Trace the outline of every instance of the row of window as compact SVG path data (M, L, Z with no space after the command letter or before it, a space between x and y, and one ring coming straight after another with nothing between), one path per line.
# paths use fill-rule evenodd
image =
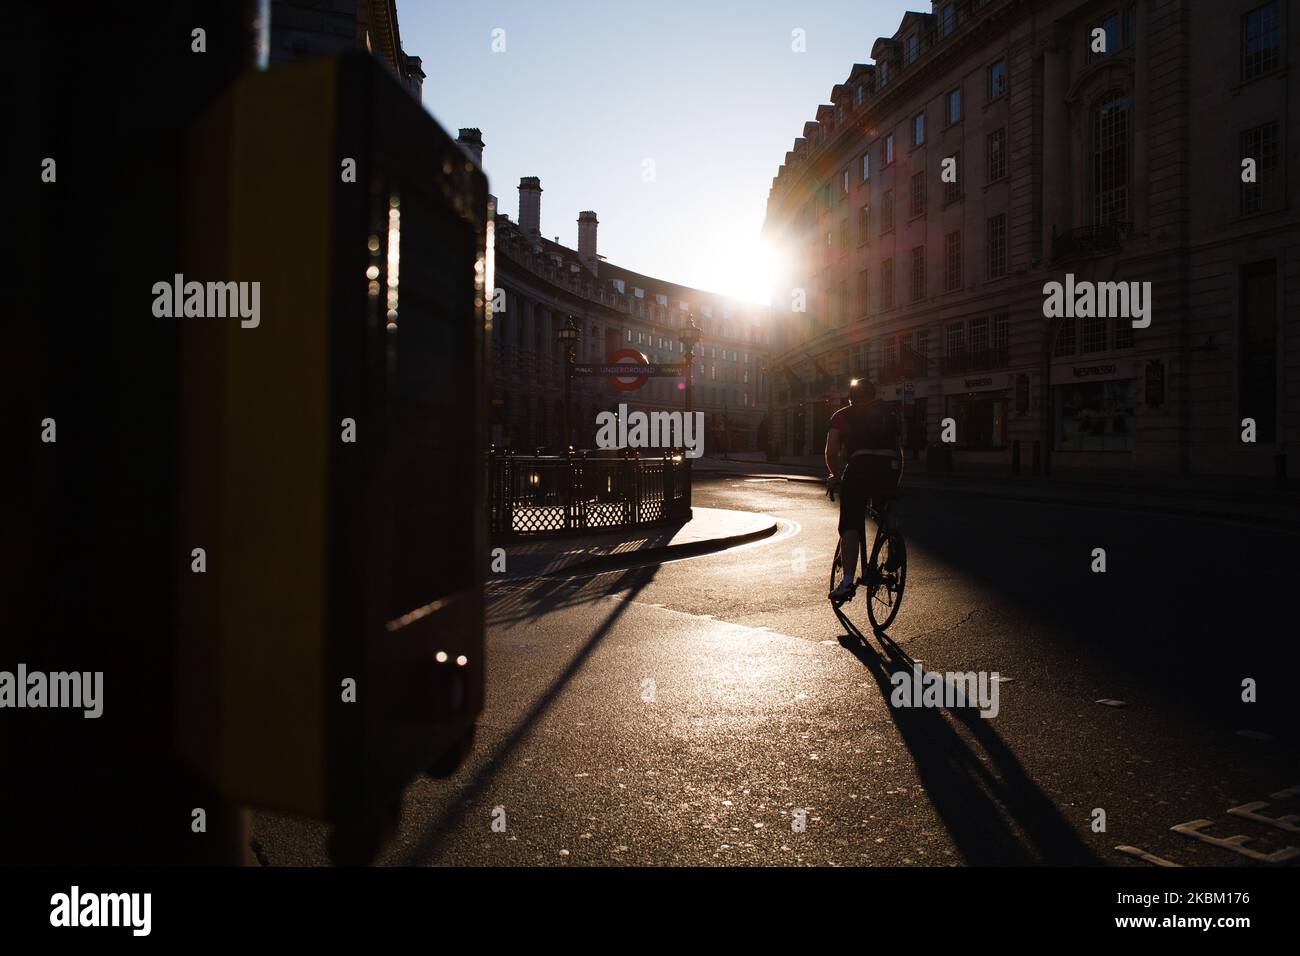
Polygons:
M723 366L721 376L718 373L718 366L714 364L708 364L708 379L713 380L719 380L726 383L739 384L749 384L749 370L745 368L740 368Z
M1091 222L1096 225L1127 221L1130 213L1131 109L1129 97L1121 92L1104 95L1092 115L1093 123L1092 151L1090 161ZM1255 181L1241 182L1239 206L1242 216L1274 209L1281 201L1281 151L1279 122L1271 121L1240 133L1240 155L1256 160ZM1006 129L1001 127L988 135L985 170L990 183L1007 176ZM911 176L909 211L912 219L926 214L927 180L924 171ZM881 194L879 233L884 236L895 229L895 191L887 190ZM960 173L961 157L959 152L953 156L958 174L952 182L944 182L944 200L947 204L963 198ZM863 244L870 240L871 205L866 203L858 210L858 243ZM990 251L1005 247L1005 219L990 231ZM846 217L839 224L839 248L841 257L849 253L849 223ZM1005 274L1005 255L997 255L989 270L989 279ZM828 248L833 240L832 232L825 235Z
M938 368L942 374L1005 367L1009 360L1010 313L1003 311L984 316L952 321L943 325L943 350ZM880 338L880 369L871 368L876 343L849 348L847 362L853 374L880 374L882 378L900 375L906 357L921 361L925 376L933 372L928 363L930 355L930 329L919 329L893 334ZM1063 322L1053 350L1056 357L1083 355L1133 347L1133 330L1129 320L1097 318Z
M985 277L990 280L1005 276L1007 272L1007 215L1003 213L986 219ZM965 268L962 231L958 230L944 235L944 292L959 291L964 285ZM927 260L925 246L921 245L910 249L910 301L914 303L925 299L927 286ZM883 310L895 307L895 277L893 256L881 261L878 308ZM837 303L829 290L824 294L831 322L837 324L849 320L847 282L841 280ZM856 315L863 318L869 311L869 269L861 269L858 274L858 283Z
M944 326L943 355L944 360L972 360L973 367L996 367L1006 364L1009 344L1010 313L999 312L991 315L949 322ZM1095 317L1078 320L1071 318L1063 321L1056 338L1053 351L1056 358L1090 354L1134 347L1134 336L1131 320L1125 319ZM900 357L909 351L929 359L929 329L889 335L881 340L883 348L882 368L892 368L900 364ZM855 349L851 351L854 372L870 370L862 362L862 354Z
M961 19L988 5L992 0L972 0L965 13L959 13L959 4L955 2L942 4L937 11L937 29L930 34L925 45L927 49L937 40L945 39L954 33ZM910 34L902 40L903 52L903 66L907 67L919 59L923 44L922 34L918 31ZM875 64L875 85L877 90L885 89L890 79L890 60L882 59ZM870 88L865 82L858 85L854 93L855 103L860 106L866 99ZM843 103L836 103L834 122L828 125L827 134L831 133L843 119Z
M957 87L946 95L945 119L949 127L962 119L961 87ZM911 121L912 146L924 145L926 138L926 115L923 111L916 114ZM881 148L882 167L889 167L895 159L894 134L890 132L883 137ZM871 153L868 149L859 157L858 183L867 183L870 179L872 166ZM840 172L840 201L848 197L852 187L852 179L849 166ZM821 203L824 211L831 206L831 187L829 183L822 188ZM805 212L805 223L810 222L814 213L809 207ZM1001 145L1005 145L1005 130L1000 130L1002 141ZM1001 61L1003 71L1000 75L1005 76L1005 63ZM1005 171L1005 159L1003 165Z
M1279 69L1282 64L1283 28L1281 0L1272 0L1242 15L1240 23L1240 71L1243 82L1255 79ZM1089 23L1083 36L1088 64L1094 63L1113 53L1133 48L1136 35L1136 4L1130 2L1122 8L1112 9ZM1005 94L1009 88L1009 75L1006 59L1000 59L986 67L985 98L989 102ZM945 119L948 126L959 122L962 116L962 89L957 87L945 95ZM944 4L938 12L940 38L951 35L957 23L956 4ZM920 36L914 33L904 40L904 63L909 64L919 56ZM925 115L923 111L912 118L912 142L914 146L925 142ZM885 88L889 78L889 65L886 59L876 64L876 87ZM892 164L894 156L893 133L888 133L883 144L884 165ZM870 154L864 152L861 157L860 182L870 177ZM858 87L856 99L860 105L865 99L866 86ZM1105 44L1098 44L1094 31L1102 31ZM841 114L841 108L837 106L836 121L826 133L832 132ZM844 170L844 192L848 189L848 171Z
M990 100L1006 91L1006 67L1005 60L1000 60L989 67L988 93ZM903 66L909 66L919 58L921 42L920 33L912 33L903 40ZM940 10L940 37L946 37L955 29L956 19L955 4L948 4ZM889 60L883 59L876 63L875 73L877 89L884 89L889 83ZM977 2L977 7L984 4ZM864 97L859 96L859 102Z
M1131 319L1108 319L1104 317L1092 317L1080 319L1070 317L1062 320L1053 349L1054 356L1060 357L1105 352L1111 349L1131 348L1135 344Z
M1129 217L1132 119L1131 97L1124 91L1108 93L1092 111L1090 167L1091 220L1096 226L1125 220ZM1275 0L1243 15L1241 25L1241 71L1243 79L1253 79L1278 69L1281 64L1282 24L1280 3ZM1272 207L1278 188L1278 126L1274 122L1242 134L1242 155L1255 158L1260 170L1258 182L1243 184L1241 208L1244 215ZM1093 22L1089 29L1089 63L1134 44L1134 9L1132 3L1123 10L1112 10ZM1006 128L989 132L986 143L986 182L992 183L1008 175ZM987 97L991 100L1006 93L1009 82L1005 59L988 66ZM959 86L945 96L946 121L950 125L960 121L962 114L962 92ZM912 217L924 213L924 174L916 174L912 180ZM911 125L913 146L925 144L926 117L923 111L914 115ZM882 234L893 228L893 196L889 192L882 196ZM881 147L884 167L894 162L894 133L886 133ZM859 159L859 182L868 182L871 175L871 152L866 150ZM960 172L954 182L945 184L946 203L962 196ZM850 170L846 167L840 173L840 199L846 200L851 190ZM1104 52L1095 49L1091 31L1102 30L1106 39ZM831 186L825 185L822 197L824 211L831 207ZM805 209L805 225L811 225L814 216L811 209ZM866 206L859 218L865 222Z
M986 183L992 184L1008 176L1006 129L1000 128L987 135L986 144ZM944 204L958 201L964 197L961 150L957 150L949 157L953 174L943 179ZM927 197L927 174L923 171L913 174L909 183L910 217L916 218L925 214ZM882 191L880 202L880 232L883 236L895 228L895 207L894 190ZM859 207L858 224L859 244L869 241L870 203ZM848 231L847 218L840 223L840 252L848 251ZM826 235L827 245L831 244L834 236L829 231ZM811 225L811 216L805 216L805 225Z
M975 367L994 367L1006 364L1009 344L1010 313L1003 311L991 315L953 321L944 325L943 358L956 364L958 360L972 360ZM879 370L870 368L875 343L849 349L850 372L867 374L899 368L906 356L925 361L925 374L929 374L930 329L924 328L889 335L879 339L881 359Z
M647 333L625 329L625 341L629 344L635 344L670 352L684 353L684 345L681 340L659 336ZM707 358L728 361L739 361L745 364L749 364L749 352L709 346ZM596 350L600 337L600 328L595 326L592 347ZM699 346L698 356L703 358L705 354L703 346Z
M684 353L684 344L678 339L656 335L647 332L623 329L623 339L627 343L668 352ZM523 335L523 324L519 322L510 323L499 321L492 339L492 345L499 350L504 344L518 345ZM749 352L732 349L710 346L708 357L728 361L738 361L749 364ZM592 361L600 361L606 344L600 325L592 326L588 348ZM552 355L551 340L544 332L542 323L536 322L534 328L534 349L537 354ZM699 356L704 357L704 346L697 346ZM613 335L617 336L617 330L610 330Z

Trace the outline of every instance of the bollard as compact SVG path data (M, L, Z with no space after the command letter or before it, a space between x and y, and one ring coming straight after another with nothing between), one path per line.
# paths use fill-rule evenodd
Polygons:
M1032 473L1038 476L1041 472L1041 462L1040 441L1035 441L1033 446L1032 459Z
M1019 475L1021 470L1021 443L1018 439L1013 441L1012 446L1011 467L1013 475Z

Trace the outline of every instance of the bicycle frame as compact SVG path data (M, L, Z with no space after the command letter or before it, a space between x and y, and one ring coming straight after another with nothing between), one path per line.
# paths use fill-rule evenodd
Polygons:
M902 536L891 519L892 506L902 493L884 499L879 506L868 505L859 528L859 568L854 581L854 590L865 585L868 597L868 615L871 619L873 630L880 634L894 620L901 597L906 566L905 549L900 564L882 570L876 566L875 558L883 543L890 542L890 562L892 560L894 541L901 551L904 547ZM879 581L895 596L887 605L890 609L884 621L878 622L875 605L871 603L875 598L875 589ZM849 633L861 637L861 632L845 613L842 606L848 602L832 600L833 611ZM832 567L831 586L834 587L835 567L842 567L843 541L841 537ZM868 519L876 522L876 532L872 540L872 547L868 551L866 529ZM836 485L828 485L828 495L834 502Z

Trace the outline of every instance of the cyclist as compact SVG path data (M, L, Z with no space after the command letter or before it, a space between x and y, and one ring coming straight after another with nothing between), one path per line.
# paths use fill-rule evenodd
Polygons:
M843 579L827 596L839 603L853 598L859 550L859 533L864 527L866 509L873 501L877 503L896 494L903 467L902 424L900 417L887 403L878 400L875 386L867 381L855 378L849 386L849 404L835 412L829 422L825 453L829 486L840 486L840 515L838 527L842 546ZM848 463L841 468L841 458Z

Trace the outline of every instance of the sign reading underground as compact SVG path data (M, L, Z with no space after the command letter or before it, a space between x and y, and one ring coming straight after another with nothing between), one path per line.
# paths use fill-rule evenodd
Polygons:
M606 376L615 388L622 391L632 391L641 388L649 377L683 377L686 373L686 366L682 364L651 364L645 354L633 349L619 349L610 355L605 364L575 364L572 371L575 376L593 377Z

